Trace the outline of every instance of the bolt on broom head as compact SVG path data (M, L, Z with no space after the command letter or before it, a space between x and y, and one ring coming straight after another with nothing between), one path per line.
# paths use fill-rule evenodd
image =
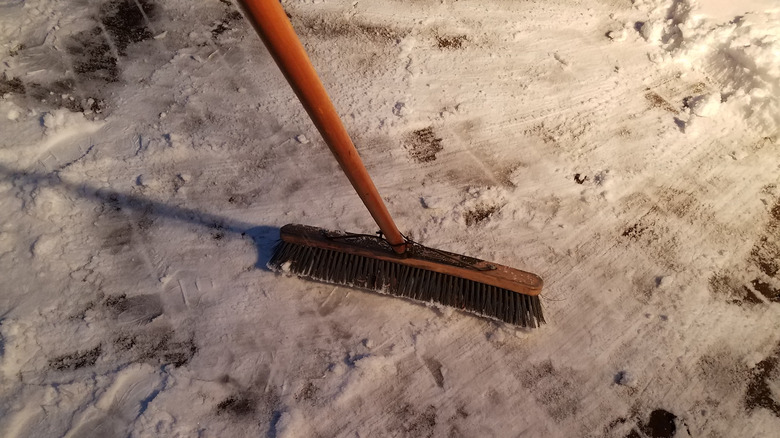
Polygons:
M542 286L542 279L533 274L465 256L429 248L410 241L405 255L396 255L386 241L376 236L336 232L303 225L289 224L281 228L281 240L275 247L268 266L272 270L292 273L300 277L329 283L371 290L390 295L403 297L423 302L432 302L523 327L536 327L545 322L539 297Z

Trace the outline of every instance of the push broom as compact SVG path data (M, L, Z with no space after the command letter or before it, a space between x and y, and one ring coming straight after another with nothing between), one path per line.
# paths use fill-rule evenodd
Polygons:
M268 264L271 270L288 272L303 278L371 290L424 302L437 303L520 326L535 327L544 322L539 296L543 282L537 275L478 259L426 247L403 236L397 228L356 150L281 5L279 0L237 0L243 9L334 155L339 164L381 231L375 235L331 231L304 225L288 224L281 228L279 241Z

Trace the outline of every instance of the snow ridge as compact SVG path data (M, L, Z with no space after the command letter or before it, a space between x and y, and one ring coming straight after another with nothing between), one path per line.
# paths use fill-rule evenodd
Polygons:
M672 61L688 69L702 72L717 84L725 107L747 118L757 130L767 136L777 137L780 127L780 8L755 11L736 16L725 22L718 21L701 12L698 0L637 0L634 6L649 12L649 19L641 24L640 32L647 41L657 44L667 52Z

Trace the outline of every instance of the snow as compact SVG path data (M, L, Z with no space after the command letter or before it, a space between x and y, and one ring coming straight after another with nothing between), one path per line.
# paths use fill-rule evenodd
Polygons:
M420 243L536 272L546 280L542 300L548 324L540 329L515 328L446 308L274 274L264 268L281 226L291 222L372 234L377 229L257 36L229 1L108 0L88 1L0 0L0 318L0 435L10 437L57 436L676 436L775 436L780 426L777 361L780 356L780 155L777 148L780 123L780 14L774 1L602 0L527 2L486 1L283 1L284 5L401 231Z
M616 380L619 385L635 388L638 386L637 378L631 373L627 371L621 371L617 376Z
M700 9L696 0L667 1L657 0L638 0L635 4L639 9L648 11L650 18L641 24L640 32L647 41L658 44L668 52L671 61L683 64L685 71L700 71L719 87L729 114L736 111L736 116L747 119L755 129L775 138L780 132L780 35L776 30L780 17L780 7L761 9L766 4L760 1L731 3L731 7L724 7L719 0L701 3L708 6ZM743 16L732 13L743 10ZM666 58L655 55L656 60Z
M748 0L736 2L729 0L698 0L698 11L702 14L716 19L728 21L742 14L752 13L766 11L772 9L777 9L778 5L774 0Z
M691 112L696 115L702 117L711 117L716 115L720 107L722 100L722 95L719 93L710 93L692 98L689 104Z

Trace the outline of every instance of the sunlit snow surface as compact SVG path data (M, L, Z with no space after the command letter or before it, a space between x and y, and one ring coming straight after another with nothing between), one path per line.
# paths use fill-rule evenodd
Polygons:
M600 0L568 1L286 1L282 2L402 232L423 244L535 272L546 280L542 300L548 325L536 330L517 329L450 309L274 274L264 269L281 226L291 222L364 233L377 230L262 44L233 4L227 1L143 0L0 0L0 433L4 437L286 436L773 437L780 428L780 163L778 150L780 17L773 1Z
M760 13L771 10L780 8L780 4L774 0L745 0L741 1L723 0L698 0L697 6L697 11L715 19L728 21L734 19L735 17L749 13Z

